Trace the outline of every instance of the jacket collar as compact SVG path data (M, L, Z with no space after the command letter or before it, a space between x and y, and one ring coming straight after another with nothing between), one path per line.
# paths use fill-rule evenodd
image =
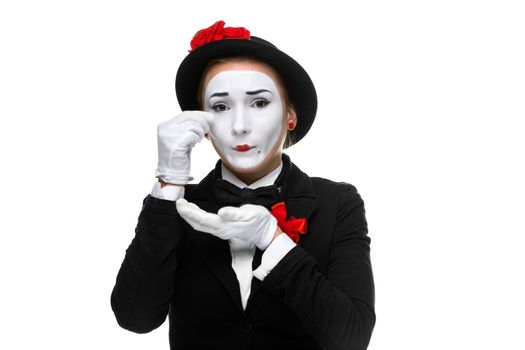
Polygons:
M228 241L220 239L208 233L194 230L187 224L189 236L200 256L217 276L228 291L238 308L243 312L238 281L231 265L231 255ZM287 154L282 153L283 166L280 173L275 182L285 203L288 217L304 218L308 220L314 209L316 201L311 180L309 176L303 172L292 162ZM199 184L186 186L185 197L188 201L197 204L200 208L209 212L217 213L220 208L213 195L215 182L222 178L221 165L223 160L219 159L214 168ZM250 303L260 285L260 281L254 277L252 281L252 288L247 308ZM259 263L262 252L257 248L253 263Z

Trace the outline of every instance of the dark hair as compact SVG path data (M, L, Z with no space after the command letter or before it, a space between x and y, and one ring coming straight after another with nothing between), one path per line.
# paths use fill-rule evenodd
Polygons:
M200 109L203 110L204 108L204 104L202 100L202 96L204 87L204 79L206 75L210 70L214 66L218 64L225 63L236 62L244 60L251 60L265 65L271 68L274 72L277 78L279 84L283 87L284 93L284 99L286 108L291 108L295 110L295 108L288 95L288 90L283 78L271 65L255 57L248 55L237 55L235 56L230 56L214 59L209 62L208 63L202 74L197 91L197 99ZM295 134L297 127L292 130L287 130L287 133L283 148L287 148L291 146L295 143Z

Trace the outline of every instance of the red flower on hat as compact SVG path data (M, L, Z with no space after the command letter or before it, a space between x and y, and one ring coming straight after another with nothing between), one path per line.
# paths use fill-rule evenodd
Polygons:
M300 234L305 234L307 227L307 222L305 218L296 218L292 216L288 219L286 219L287 215L285 204L283 201L281 201L272 206L271 211L272 215L278 220L278 224L282 231L288 235L295 243L298 243L300 238Z
M211 26L207 28L199 30L194 36L190 43L191 49L187 52L191 52L197 48L207 43L218 40L227 39L250 39L250 31L243 27L230 27L224 28L225 22L221 20L215 23Z

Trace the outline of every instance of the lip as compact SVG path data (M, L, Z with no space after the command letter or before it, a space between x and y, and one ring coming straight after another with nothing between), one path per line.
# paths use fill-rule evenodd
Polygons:
M237 145L234 149L240 152L245 152L255 147L256 146L252 146L245 144L240 144L242 145Z

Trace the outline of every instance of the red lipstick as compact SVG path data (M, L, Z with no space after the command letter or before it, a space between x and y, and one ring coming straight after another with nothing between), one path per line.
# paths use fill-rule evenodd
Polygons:
M247 151L252 148L254 147L252 146L250 146L246 144L241 144L243 145L237 145L235 149L238 151L243 152Z

